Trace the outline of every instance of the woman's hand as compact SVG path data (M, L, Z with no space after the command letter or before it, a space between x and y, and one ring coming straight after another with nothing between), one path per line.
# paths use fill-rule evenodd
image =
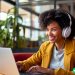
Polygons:
M20 61L16 62L19 72L20 71L22 71L23 67L22 63L20 62L22 61Z
M41 67L37 65L38 66L33 66L30 68L28 68L30 69L25 72L36 73L41 73L50 75L54 75L54 70L53 69L49 69Z

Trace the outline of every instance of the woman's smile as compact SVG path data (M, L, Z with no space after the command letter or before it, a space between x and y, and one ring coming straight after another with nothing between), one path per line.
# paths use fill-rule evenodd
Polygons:
M54 42L55 40L55 36L49 36L49 41L50 41Z

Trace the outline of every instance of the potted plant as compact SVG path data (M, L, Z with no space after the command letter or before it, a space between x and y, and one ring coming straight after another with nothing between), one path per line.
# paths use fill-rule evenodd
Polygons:
M12 9L8 10L7 17L5 21L0 21L0 37L1 35L0 40L0 45L6 47L16 47L14 45L16 41L17 43L17 41L19 37L19 24L18 26L19 22L18 24L18 19L22 20L22 17L20 15L16 15L17 11L18 10L14 7L15 8L10 8ZM9 29L12 29L13 30L11 34ZM12 14L11 16L11 12L12 10ZM14 39L17 38L16 40ZM2 28L3 26L3 30Z

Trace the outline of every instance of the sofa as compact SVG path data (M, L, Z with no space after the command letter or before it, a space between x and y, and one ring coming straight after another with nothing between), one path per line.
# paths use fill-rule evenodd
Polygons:
M28 53L24 52L26 53L13 53L13 55L15 59L16 62L19 61L25 60L30 57L33 53Z

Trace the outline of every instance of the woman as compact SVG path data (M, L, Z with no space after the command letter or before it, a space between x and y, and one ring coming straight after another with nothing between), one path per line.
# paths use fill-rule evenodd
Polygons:
M42 73L42 75L44 74L53 75L75 75L73 71L72 70L75 66L75 42L74 38L75 34L75 20L71 14L70 14L66 11L58 9L57 10L54 9L46 11L41 14L40 14L39 18L39 22L42 29L47 31L46 32L46 33L49 39L49 41L44 42L40 47L38 51L29 58L28 59L23 61L19 61L18 60L17 65L19 69L20 70L21 70L34 73L36 72L38 73Z

